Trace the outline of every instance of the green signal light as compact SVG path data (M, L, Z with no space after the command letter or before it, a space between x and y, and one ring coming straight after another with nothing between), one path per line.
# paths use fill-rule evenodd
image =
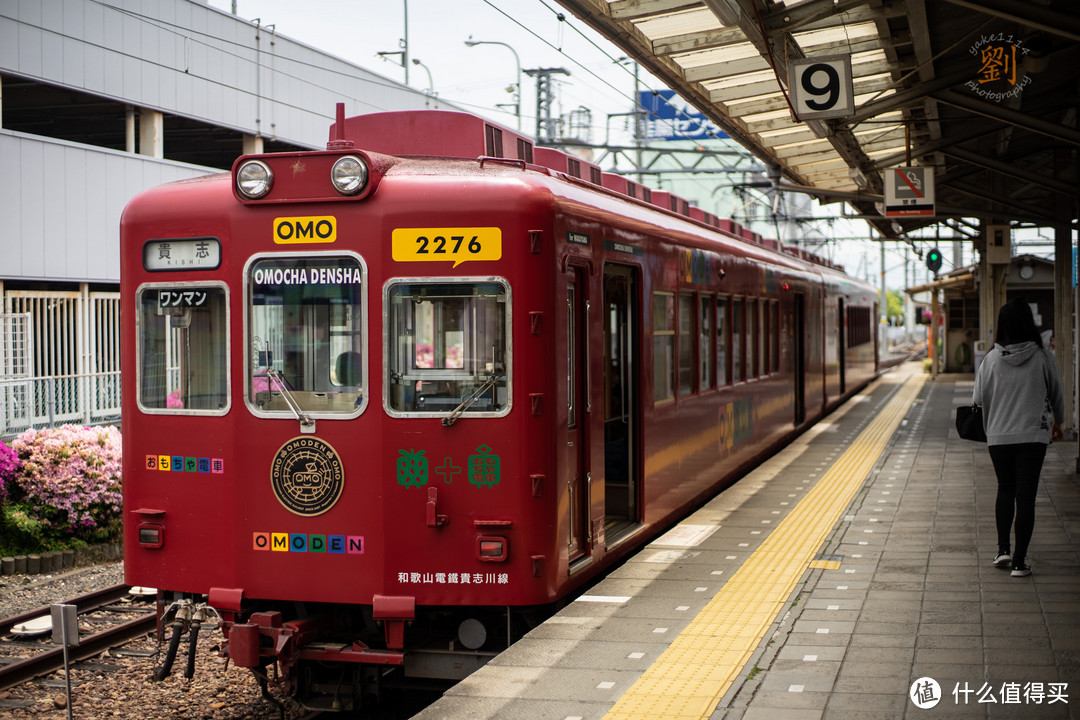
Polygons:
M941 268L943 259L941 252L936 248L931 249L926 256L926 264L928 269L936 274Z

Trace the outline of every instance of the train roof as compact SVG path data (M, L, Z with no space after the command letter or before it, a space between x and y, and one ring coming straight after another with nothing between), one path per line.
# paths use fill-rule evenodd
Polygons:
M650 188L618 174L604 172L596 165L574 155L554 148L534 147L532 140L521 134L469 113L441 110L417 110L374 113L345 118L340 105L338 119L330 127L328 147L355 146L370 151L397 157L432 157L474 159L481 157L506 158L541 167L680 215L714 228L735 239L779 252L817 266L843 272L843 268L811 252L764 237L734 221L706 212L673 193Z

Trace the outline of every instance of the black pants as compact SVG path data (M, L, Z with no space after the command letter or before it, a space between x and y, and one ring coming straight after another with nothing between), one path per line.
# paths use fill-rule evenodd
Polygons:
M1034 526L1035 502L1041 469L1048 445L1041 443L1016 444L988 446L998 481L998 488L995 510L999 549L1004 550L1010 547L1010 536L1015 510L1015 543L1013 555L1013 565L1021 564L1026 557Z

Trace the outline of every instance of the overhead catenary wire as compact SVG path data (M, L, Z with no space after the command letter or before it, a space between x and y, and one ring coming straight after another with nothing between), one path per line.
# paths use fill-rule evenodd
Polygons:
M625 63L626 58L615 57L561 12L543 0L538 0L542 8L558 21L559 32L556 43L500 9L490 0L483 0L485 4L579 68L590 84L599 84L605 94L626 102L638 112L645 113L638 97L634 97L600 74L605 66L613 66L630 78L634 77L633 67ZM351 61L340 59L341 66L306 61L269 50L269 57L276 79L301 81L314 88L338 95L374 110L390 110L363 93L342 93L339 86L318 78L340 77L367 87L414 93L427 99L427 94L384 78L369 70L359 74ZM261 52L258 45L204 28L191 27L121 6L113 0L87 0L104 10L132 19L161 31L168 32L183 42L201 46L219 55L223 62L259 67L260 60L253 54ZM598 52L603 63L582 59L565 47L563 29L569 30ZM176 70L175 66L153 58L138 57L103 42L87 44L161 69ZM253 96L254 90L233 87L225 80L213 77L211 73L193 68L183 68L186 73L212 85ZM325 114L310 107L284 101L278 97L270 97L279 108L317 115ZM500 112L489 107L444 96L442 100L460 107L485 112ZM61 29L49 27L43 22L36 29L60 38L74 39ZM696 120L662 95L657 99L674 109L676 118ZM569 96L584 108L596 98L571 90ZM272 37L278 42L299 42L291 38L275 25ZM253 33L258 34L266 25L259 20L236 19L250 26ZM665 119L653 118L657 125L668 128L675 134L677 124ZM318 71L313 82L311 74L296 72L301 68ZM599 117L589 122L594 132L603 118Z
M88 0L103 8L173 33L177 36L224 54L240 62L255 64L256 60L246 55L257 50L252 46L232 39L151 16L131 9L118 6L106 0ZM274 55L275 62L307 68L377 87L424 95L422 91L381 78L370 69L362 68L376 77L363 77L348 69L337 69L287 56ZM482 0L489 6L547 46L560 54L606 88L613 90L618 98L629 101L635 108L639 107L637 99L631 97L561 48L559 44L551 42L496 6L489 0ZM632 72L620 64L617 59L598 45L576 26L542 0L538 0L543 8L553 13L560 21L560 26L567 26L610 61L632 77ZM311 86L327 92L341 95L341 88L311 81L310 76L303 77L278 66L275 72L286 78L304 82ZM449 97L443 97L445 102L466 108L499 113L499 109ZM345 95L346 99L379 110L391 109L374 102L370 98ZM313 112L311 108L272 99L282 107L305 112ZM229 87L224 83L201 73L199 79L221 87ZM144 58L122 53L122 55L168 69L175 69ZM37 29L70 39L69 35L39 25ZM258 32L259 28L254 22L238 18L242 22L250 23L253 30ZM277 37L295 42L285 33L276 33ZM102 49L116 50L97 44ZM343 58L342 63L353 64Z

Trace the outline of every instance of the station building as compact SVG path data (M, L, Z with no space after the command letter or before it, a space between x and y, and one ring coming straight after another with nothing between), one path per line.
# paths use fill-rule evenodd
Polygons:
M114 4L91 0L37 3L1 0L0 13L0 437L9 437L28 427L67 421L85 423L119 418L119 222L125 203L139 191L159 184L228 170L240 154L324 148L337 101L345 103L348 114L449 106L417 90L276 33L275 26L243 19L196 0L163 0Z

